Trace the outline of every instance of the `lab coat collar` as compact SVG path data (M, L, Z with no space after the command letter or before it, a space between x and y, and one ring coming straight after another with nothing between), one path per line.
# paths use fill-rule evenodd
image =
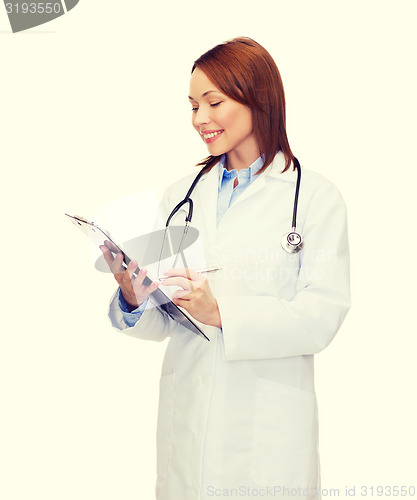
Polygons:
M219 160L210 171L202 176L199 182L199 188L198 190L201 206L205 208L202 211L208 235L210 240L215 237L217 226L217 212L218 186L220 171L222 164ZM285 182L296 182L297 176L297 172L293 170L292 164L289 169L283 173L282 172L285 167L285 158L282 152L278 152L273 161L261 174L257 175L257 179L249 185L239 197L235 201L232 206L236 206L263 188L270 177Z
M281 151L276 154L276 155L273 161L258 177L271 177L278 178L284 181L288 181L292 182L297 180L297 171L293 169L293 161L288 170L284 172L283 171L285 167L285 157ZM218 180L220 177L220 171L224 165L224 161L225 155L222 155L219 161L212 168L209 172L205 174L201 177L200 182L204 181L214 176Z
M218 182L220 165L219 162L213 166L210 171L201 177L198 186L197 195L199 199L199 205L203 208L201 211L206 229L208 241L209 245L213 245L217 227L217 211L218 189Z
M256 179L255 175L261 168L263 164L263 157L259 157L245 170L248 171L249 177L249 182L252 183ZM221 188L223 179L226 174L227 170L225 166L226 162L226 154L222 154L218 163L219 167L219 180L218 189L220 192Z
M293 170L294 166L292 161L289 169L284 172L283 171L285 167L285 158L283 152L278 152L275 157L273 161L266 169L263 173L266 177L270 177L279 179L285 182L295 182L297 179L297 170Z

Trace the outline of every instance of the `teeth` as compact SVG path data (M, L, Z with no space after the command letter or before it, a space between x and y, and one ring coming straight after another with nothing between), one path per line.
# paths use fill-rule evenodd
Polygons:
M218 135L223 131L216 131L218 132L208 133L210 134L204 134L203 132L202 136L203 134L204 139L208 139Z

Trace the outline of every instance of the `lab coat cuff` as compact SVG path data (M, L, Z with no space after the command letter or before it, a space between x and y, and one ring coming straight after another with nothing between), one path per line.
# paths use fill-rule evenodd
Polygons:
M118 305L122 313L125 324L130 327L133 327L140 318L145 310L148 300L147 299L139 306L135 309L129 312L129 307L119 287L118 294Z

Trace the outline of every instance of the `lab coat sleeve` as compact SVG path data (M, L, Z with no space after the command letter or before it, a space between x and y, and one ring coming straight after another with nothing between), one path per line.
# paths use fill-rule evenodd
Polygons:
M140 339L161 341L171 335L174 329L178 327L177 323L161 312L148 300L144 311L134 325L130 326L126 322L122 312L119 306L119 290L117 290L110 301L109 318L113 327L127 335Z
M262 359L314 354L324 349L332 340L342 323L350 307L350 274L346 206L337 188L330 183L317 191L310 201L302 231L304 246L300 256L300 265L295 296L290 300L268 295L225 297L217 297L221 317L224 342L224 359L229 360Z

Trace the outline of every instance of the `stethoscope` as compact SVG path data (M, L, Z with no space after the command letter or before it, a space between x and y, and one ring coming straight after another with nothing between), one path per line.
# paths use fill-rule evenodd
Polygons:
M296 230L296 219L297 213L299 192L301 179L301 168L298 159L294 157L294 163L297 170L297 177L295 193L293 209L292 226L291 231L283 235L281 242L283 249L289 253L298 253L302 249L303 245L303 240L300 234Z
M296 220L300 185L301 179L301 168L298 159L294 157L294 164L297 170L297 177L294 202L293 208L292 227L290 232L284 234L281 240L282 248L287 252L292 254L297 253L303 248L303 240L300 234L296 230ZM206 171L205 166L198 174L191 185L184 199L174 207L167 219L165 228L164 241L171 219L179 210L183 209L186 213L184 232L181 238L179 248L182 248L183 241L187 232L192 219L193 211L193 201L190 196L201 177ZM188 203L188 213L182 208ZM180 251L177 254L178 257ZM175 267L175 261L173 267Z

